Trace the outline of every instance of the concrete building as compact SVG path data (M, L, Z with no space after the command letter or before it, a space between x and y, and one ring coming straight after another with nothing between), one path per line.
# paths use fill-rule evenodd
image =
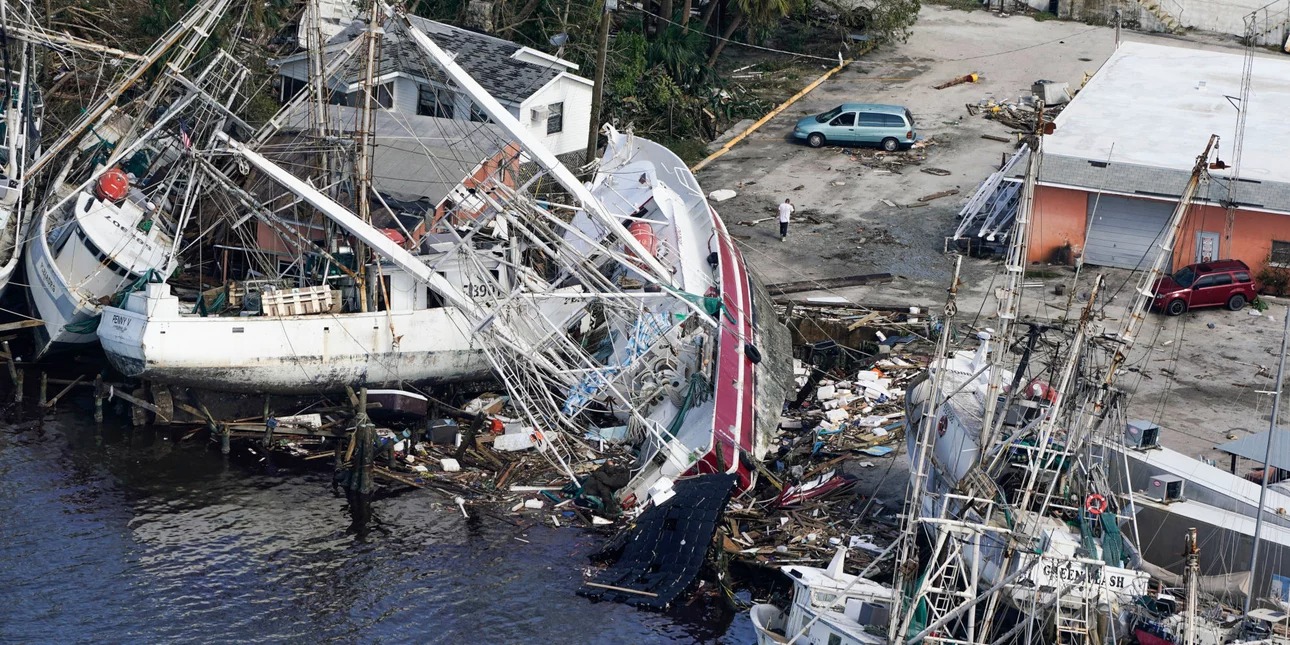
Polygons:
M1044 155L1036 187L1030 261L1046 262L1081 254L1086 264L1137 269L1150 263L1143 258L1154 245L1188 181L1190 171L1212 133L1220 135L1219 156L1230 165L1236 163L1234 145L1244 57L1240 54L1127 42L1118 49L1055 120L1056 131L1044 139ZM1290 102L1290 59L1255 55L1239 172L1230 201L1236 206L1228 211L1232 170L1213 170L1189 212L1172 259L1172 268L1210 259L1233 258L1245 261L1256 273L1269 262L1290 266L1290 133L1286 110Z
M1024 0L1031 8L1052 13L1062 18L1095 23L1115 24L1117 10L1122 24L1127 27L1150 31L1180 33L1188 28L1238 37L1250 36L1258 46L1287 47L1287 36L1290 32L1290 0L1150 0L1140 0L1136 2L1120 2L1116 0Z
M556 156L585 150L588 135L593 82L574 73L578 66L563 59L495 37L420 18L412 20L441 47L457 56L455 61L527 127ZM381 58L376 72L377 100L385 109L404 114L470 121L484 121L487 117L462 93L448 87L444 75L423 57L409 40L388 29L381 42ZM365 67L361 60L353 57L329 82L332 104L358 106ZM309 60L305 51L275 61L280 79L280 98L284 101L304 89L308 80ZM323 50L329 58L344 48L346 43L362 34L366 26L356 22L328 39Z

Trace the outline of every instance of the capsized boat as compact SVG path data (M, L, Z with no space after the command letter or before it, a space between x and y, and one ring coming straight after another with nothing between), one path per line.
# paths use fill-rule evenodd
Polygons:
M894 593L890 587L843 571L847 549L840 545L828 567L822 568L799 565L782 566L780 570L792 580L792 602L787 611L768 603L756 604L749 610L759 645L779 645L787 643L828 643L842 645L875 645L887 643L886 635Z
M230 0L206 0L196 5L137 62L126 80L103 95L59 141L54 142L39 163L45 166L65 148L71 148L65 163L61 164L35 217L24 257L32 307L45 324L35 328L37 357L53 350L80 347L97 342L95 331L103 304L148 281L153 275L169 275L177 266L177 233L187 224L193 194L202 190L191 178L191 150L209 142L211 135L233 120L224 104L235 104L240 85L249 72L233 57L221 51L205 58L200 70L189 69ZM158 76L145 96L130 104L134 110L118 109L115 103L134 81L169 53L168 72ZM83 134L75 147L68 143Z
M33 201L26 187L25 173L29 165L39 152L43 100L34 79L34 73L37 68L34 58L34 45L25 39L5 38L0 40L3 53L0 74L4 88L3 120L0 124L0 293L7 287L20 261L22 245L32 213ZM7 25L11 19L7 3L0 10L0 21Z
M787 331L778 321L769 298L686 165L663 145L606 127L607 147L591 182L583 184L444 51L402 14L392 10L380 26L384 38L404 38L485 112L506 138L500 149L526 158L532 178L518 183L504 162L462 179L458 190L436 206L420 241L415 230L402 243L256 150L257 144L225 140L229 151L286 189L378 257L366 272L389 278L389 304L363 312L319 306L284 313L244 309L225 316L192 316L165 284L148 284L111 312L98 332L110 360L125 372L142 377L224 387L298 391L451 377L423 368L438 361L463 375L489 368L504 381L528 423L545 437L543 454L565 466L569 456L554 429L581 434L620 424L636 456L632 482L621 496L641 502L666 496L674 479L690 473L735 473L743 490L753 483L753 462L767 451L791 374ZM532 191L546 176L564 192L560 199ZM299 286L322 300L335 290L325 282ZM204 338L227 339L216 351L194 352L194 345ZM444 362L458 350L485 358L468 364ZM171 342L172 330L188 330L182 341Z

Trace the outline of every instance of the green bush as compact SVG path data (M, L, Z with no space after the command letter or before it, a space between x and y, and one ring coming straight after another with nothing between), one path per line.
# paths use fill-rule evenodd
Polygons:
M1273 295L1282 296L1287 294L1287 289L1290 288L1290 269L1283 267L1274 266L1268 263L1257 275L1256 279L1260 286L1261 291Z

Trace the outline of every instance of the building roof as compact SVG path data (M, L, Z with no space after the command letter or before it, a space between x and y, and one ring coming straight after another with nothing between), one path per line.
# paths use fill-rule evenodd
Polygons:
M1045 167L1051 156L1111 163L1117 170L1111 173L1092 172L1099 178L1122 184L1174 176L1153 174L1162 170L1181 171L1184 181L1211 133L1221 136L1220 157L1233 164L1233 141L1238 113L1234 105L1240 98L1244 56L1240 54L1125 41L1119 47L1056 119L1056 131L1045 138ZM1290 145L1290 120L1285 119L1285 106L1290 105L1290 60L1254 54L1252 66L1250 100L1247 109L1243 151L1239 169L1241 181L1290 183L1290 165L1283 162ZM1238 200L1245 203L1244 185L1238 187ZM1057 182L1095 187L1100 184ZM1139 177L1116 177L1126 171ZM1289 199L1278 210L1290 210Z
M1112 162L1054 154L1048 150L1050 136L1045 138L1043 159L1037 181L1045 185L1071 187L1099 192L1174 201L1180 198L1190 177L1191 167L1183 170L1134 163ZM1236 194L1237 205L1245 209L1290 213L1290 182L1254 181L1246 179L1243 170ZM1227 199L1229 178L1221 176L1220 171L1211 171L1211 181L1203 185L1195 201L1220 205ZM1027 166L1027 152L1013 167L1011 177L1023 179ZM1199 148L1191 153L1191 163L1203 148Z
M1273 467L1285 470L1290 470L1290 431L1278 428L1272 442L1271 451L1268 450L1269 430L1253 434L1222 444L1215 448L1220 451L1257 462L1261 464L1265 462L1265 455L1272 455L1266 462Z
M505 147L507 141L499 126L477 122L393 113L387 110L373 111L374 121L373 186L382 194L409 201L424 199L436 204L464 179L483 161L492 157ZM351 132L358 121L359 109L345 106L328 106L328 121L333 132ZM310 129L310 117L307 104L300 104L295 110L284 115L283 132L302 131Z
M456 56L455 60L464 69L488 92L503 103L519 104L560 75L576 68L572 63L534 51L509 41L430 20L413 16L410 20L438 45ZM381 54L376 76L381 77L397 73L446 85L445 75L426 58L410 39L395 28L387 28L381 40ZM361 55L351 57L331 82L333 88L351 87L360 82L365 72L365 63ZM340 51L347 42L361 35L366 28L364 23L356 21L327 42L325 49L329 57ZM307 52L301 52L275 61L285 73L283 64L306 59ZM534 60L548 61L542 65Z

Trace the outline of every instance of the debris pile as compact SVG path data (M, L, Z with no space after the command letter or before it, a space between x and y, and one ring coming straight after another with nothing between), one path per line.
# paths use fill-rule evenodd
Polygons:
M976 104L968 103L965 107L971 116L981 115L988 119L997 121L1015 131L1028 135L1035 133L1036 113L1039 103L1035 96L1027 95L1014 101L1010 99L998 101L992 98L981 99ZM1044 105L1044 122L1052 122L1063 109L1065 105Z

